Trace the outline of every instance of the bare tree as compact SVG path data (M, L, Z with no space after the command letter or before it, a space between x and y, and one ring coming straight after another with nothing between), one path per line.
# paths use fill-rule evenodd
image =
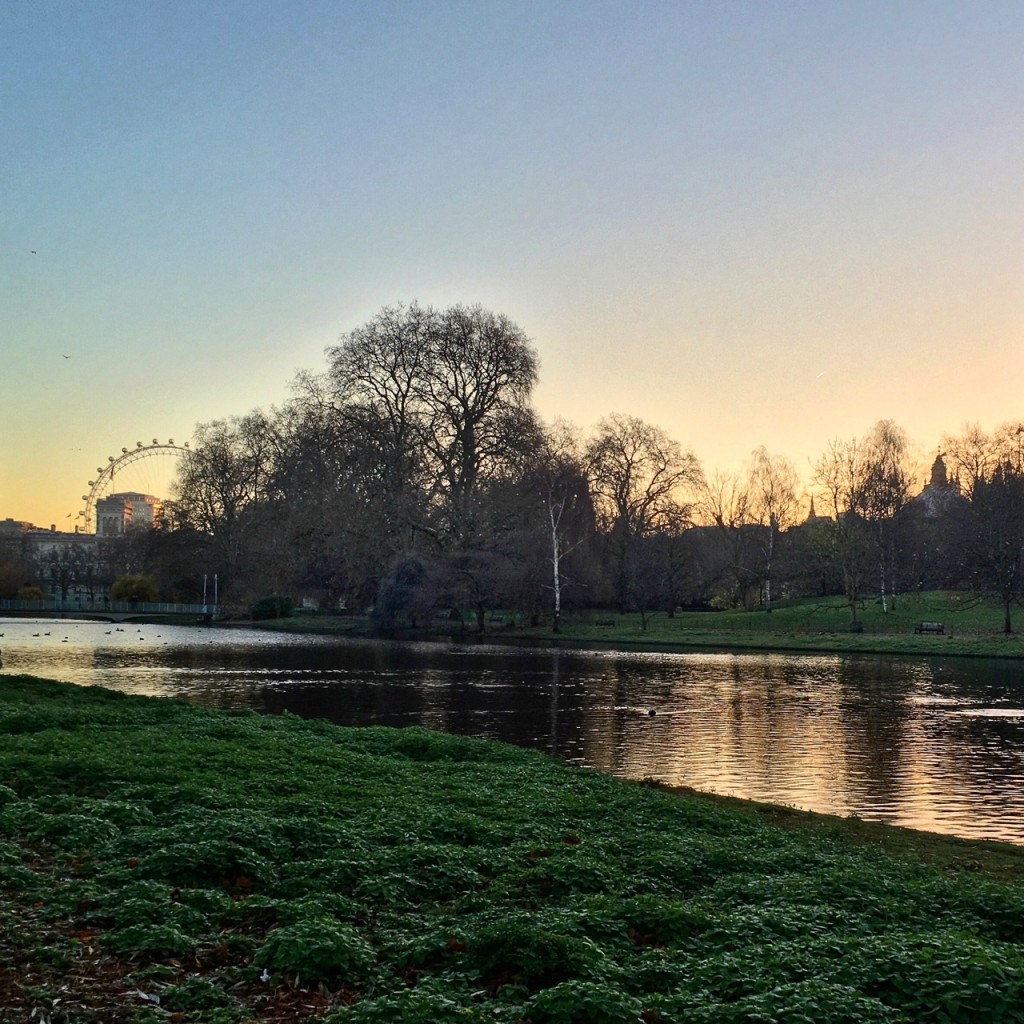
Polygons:
M210 534L214 539L226 570L232 576L239 565L244 534L251 521L249 514L266 496L275 457L276 440L273 423L265 413L257 411L244 417L213 421L197 426L192 447L185 459L176 483L172 514L176 523Z
M972 516L975 522L976 566L975 588L999 598L1004 610L1004 633L1012 633L1011 606L1024 600L1024 474L1017 472L1009 461L1003 461L989 476L976 482L971 498Z
M717 470L702 483L697 507L701 518L716 527L719 540L723 543L728 565L724 574L731 578L729 604L736 606L744 604L747 593L757 581L755 565L757 559L752 526L751 490L748 477L738 473L728 473Z
M436 479L443 485L449 518L448 527L457 537L472 531L471 498L479 479L497 475L538 447L541 433L527 402L537 378L537 360L531 344L519 327L505 316L476 307L454 306L437 315L431 338L429 366L416 387L430 422L424 440L436 466Z
M856 624L856 606L861 594L868 559L873 551L876 561L883 612L888 611L889 601L895 594L897 529L901 515L909 500L913 475L906 433L891 420L880 420L864 438L833 443L816 465L815 480L819 493L834 518L829 534L851 612L851 624Z
M329 350L331 366L322 389L336 414L352 423L369 444L376 447L385 470L384 487L394 497L418 489L425 500L403 505L420 513L415 529L432 534L440 543L459 543L473 533L475 491L482 480L498 477L539 445L540 432L528 401L537 377L537 359L529 339L508 317L478 307L455 306L442 311L416 305L384 308L373 320L342 338L339 345Z
M977 482L987 478L998 463L993 440L976 423L964 425L959 435L945 435L941 442L942 453L959 485L963 494L968 495L972 493Z
M1000 425L990 434L986 434L977 423L963 425L959 435L943 435L941 446L943 456L963 495L970 497L979 481L990 480L1000 466L1009 466L1015 473L1024 474L1024 421L1012 421Z
M883 613L888 611L887 590L895 602L896 538L898 521L909 500L913 475L906 433L891 420L880 420L860 445L863 456L860 468L860 494L858 502L863 517L873 524L876 536L880 592Z
M325 397L326 381L305 379L280 422L281 443L273 477L273 521L279 542L273 558L282 551L291 562L294 584L325 601L372 603L382 574L393 560L415 548L416 528L425 515L423 490L418 479L404 479L395 464L403 458L378 429L380 421L354 407L339 407Z
M432 365L432 340L437 328L437 314L414 303L409 306L384 307L372 320L342 337L338 345L327 350L331 366L324 381L306 377L302 382L306 398L328 407L334 418L360 432L366 444L373 448L380 467L382 486L391 498L420 483L429 418L422 405L421 389Z
M833 561L841 579L850 614L851 629L861 629L857 617L857 606L860 600L869 545L869 536L864 515L864 462L863 443L855 439L848 441L833 441L815 465L814 482L819 496L832 518L827 535Z
M996 466L1009 466L1015 474L1019 476L1024 475L1024 422L1018 421L1012 421L1001 425L994 431L992 438L993 460Z
M615 414L600 421L596 434L586 447L585 453L597 510L611 539L616 565L616 588L620 604L624 607L628 599L629 558L637 553L638 541L657 530L676 531L691 521L692 506L685 498L700 487L704 477L699 462L691 451L683 449L662 430L637 418Z
M546 434L544 447L531 476L538 493L543 511L551 571L551 586L553 606L553 632L560 632L563 590L566 580L563 567L565 558L582 545L593 526L593 511L582 453L576 432L564 422L557 422Z
M49 581L53 595L59 597L62 601L67 600L71 588L93 587L96 570L95 559L91 554L77 547L69 549L52 549L42 556L39 567L40 577Z
M754 451L748 477L748 495L747 504L750 518L759 528L765 606L767 613L772 611L772 576L779 535L794 524L797 508L797 495L798 477L792 463L783 456L770 455L763 445Z

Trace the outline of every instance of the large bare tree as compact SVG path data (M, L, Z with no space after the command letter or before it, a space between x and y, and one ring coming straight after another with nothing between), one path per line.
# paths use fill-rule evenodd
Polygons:
M341 425L357 432L372 451L379 467L380 485L394 502L407 488L420 484L429 417L422 404L421 391L425 377L431 372L433 334L436 330L436 313L415 305L385 307L368 322L342 337L338 345L328 349L329 368L325 381L306 381L305 394L327 405Z
M460 543L473 533L473 499L480 481L498 476L538 445L540 433L528 401L537 377L537 358L528 337L507 317L476 306L455 306L439 311L414 304L385 308L369 322L342 338L339 345L329 350L330 367L324 387L338 414L356 424L370 442L377 444L388 468L386 483L391 494L413 487L426 493L423 507L433 511L433 520L423 515L415 525L442 541Z
M507 317L476 306L454 306L438 314L431 338L429 365L417 387L430 422L424 439L434 463L438 482L442 484L449 518L448 527L457 538L473 531L471 500L479 480L500 475L538 447L541 433L528 401L537 378L537 360L533 347L521 329Z

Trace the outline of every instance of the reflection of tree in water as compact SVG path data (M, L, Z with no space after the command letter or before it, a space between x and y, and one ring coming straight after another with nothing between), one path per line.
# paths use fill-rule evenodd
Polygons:
M723 746L722 776L729 781L728 791L752 798L807 807L842 808L845 798L842 781L837 772L837 738L835 730L834 659L781 657L777 655L736 657L723 675L723 696L729 712L721 717L720 740Z
M412 656L399 645L380 645L373 660L349 665L337 676L286 687L263 689L260 699L264 709L272 713L285 710L307 717L323 718L340 725L423 726L457 734L490 738L570 759L579 759L579 693L559 681L559 652L525 656L505 653L464 655L446 648L421 648Z
M912 706L909 699L920 689L920 664L889 658L839 658L837 669L839 712L837 722L845 755L845 783L852 808L859 813L870 808L876 813L881 809L896 810L900 805L912 753L907 734Z
M600 760L592 740L587 747L588 761L630 777L652 776L666 782L774 801L809 805L821 800L832 761L835 739L821 728L821 708L829 706L816 675L809 681L806 668L816 660L773 656L712 654L668 657L661 662L624 661L604 676L607 689L595 706L595 719L604 707L613 710ZM657 712L648 718L647 709Z
M653 765L648 771L636 766L647 764L652 732L659 729L663 734L669 732L668 719L663 716L658 720L657 712L670 704L679 669L669 672L658 665L625 658L590 659L584 668L587 672L582 720L582 753L587 764L612 773L632 777L659 776Z
M858 812L921 828L947 830L1019 838L1019 829L1003 829L998 820L1018 822L1024 811L1024 743L1020 719L999 716L999 707L1022 707L1024 692L1006 663L983 662L920 661L858 658L845 660L839 677L843 688L843 724L849 756L858 758L850 766L846 783Z
M951 673L941 665L936 677L942 681L933 689L953 696L955 704L922 709L920 731L922 737L921 750L915 760L924 804L934 806L937 793L945 806L974 832L988 821L992 836L1020 841L1020 821L1024 819L1024 718L1019 714L1024 708L1024 679L1014 662L980 662L955 664Z

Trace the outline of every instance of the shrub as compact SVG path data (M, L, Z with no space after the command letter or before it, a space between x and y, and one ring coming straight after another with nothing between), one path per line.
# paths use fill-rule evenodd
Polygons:
M224 840L212 839L170 844L146 856L140 857L134 870L142 877L168 881L175 884L199 888L216 886L228 889L235 888L247 889L256 884L266 883L275 876L275 868L265 857L239 844Z
M260 598L251 605L250 613L253 620L264 620L291 616L294 610L294 602L291 597L280 595L273 595Z
M102 846L119 835L119 830L109 822L78 814L48 813L26 801L10 804L0 815L0 827L16 830L31 841L44 840L56 849L71 850L81 850Z
M113 601L132 601L155 602L159 600L159 593L156 583L151 577L139 574L133 575L129 574L122 576L115 580L110 589L110 596Z
M196 948L197 942L174 925L146 923L133 925L112 931L105 936L105 941L114 951L124 953L144 953L156 956L180 956L188 954Z
M696 937L710 928L712 923L710 916L702 909L675 902L647 896L641 896L625 902L623 908L630 938L638 945L653 945L670 946L687 945Z
M611 985L587 981L571 980L538 993L528 1005L526 1019L531 1024L633 1024L642 1020L643 1006L640 999L629 995Z
M511 916L497 923L485 926L467 938L468 953L486 979L495 984L511 982L525 985L535 991L595 970L604 958L600 948L589 939L556 934L528 917Z
M253 964L258 967L334 984L359 982L367 977L376 960L372 947L351 927L329 919L319 918L281 927L273 931L257 952Z
M182 1012L223 1008L231 1008L237 1005L236 1001L218 986L203 977L190 977L180 984L171 986L162 992L160 1005L163 1009L174 1012Z

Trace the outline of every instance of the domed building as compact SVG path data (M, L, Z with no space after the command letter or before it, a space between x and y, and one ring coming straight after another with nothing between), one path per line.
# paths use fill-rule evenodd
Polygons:
M948 513L960 506L967 504L966 499L962 496L958 480L950 477L944 460L940 451L932 465L930 479L921 492L911 503L927 518L936 518Z

